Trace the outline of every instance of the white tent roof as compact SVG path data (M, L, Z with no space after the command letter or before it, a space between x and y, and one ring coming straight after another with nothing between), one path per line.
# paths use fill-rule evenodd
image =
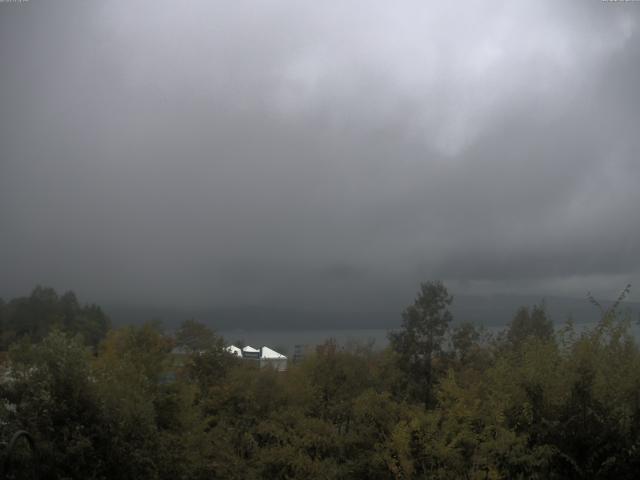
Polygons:
M261 358L266 359L286 359L286 356L283 355L269 348L270 347L263 346L262 349L262 354Z
M242 350L243 352L252 353L257 353L260 351L250 346L245 346Z
M237 356L241 357L242 356L242 352L241 349L233 345L229 345L231 346L226 347L226 351L231 354Z

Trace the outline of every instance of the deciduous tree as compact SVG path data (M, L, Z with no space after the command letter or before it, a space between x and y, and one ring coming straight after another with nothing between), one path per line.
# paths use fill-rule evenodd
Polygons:
M403 321L401 331L390 333L389 337L392 349L398 354L399 364L407 375L408 389L427 406L431 405L433 398L432 391L434 380L434 358L442 349L443 340L451 322L452 318L449 308L453 299L442 282L438 281L423 282L413 304L407 307L402 314Z

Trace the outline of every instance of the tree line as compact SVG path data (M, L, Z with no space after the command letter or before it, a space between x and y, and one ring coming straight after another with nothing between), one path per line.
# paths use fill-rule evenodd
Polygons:
M5 351L17 341L27 339L32 342L37 342L43 339L54 329L81 335L87 344L96 347L105 336L110 326L109 319L99 306L93 304L81 306L74 292L70 291L60 295L52 288L37 286L29 296L15 298L6 303L0 298L0 351Z
M204 325L191 319L170 335L157 323L111 329L104 315L86 316L98 307L84 307L56 295L34 291L32 307L26 299L2 304L2 337L7 351L0 374L0 441L16 430L28 430L39 449L38 467L42 478L99 479L415 479L634 479L640 469L640 354L628 317L619 311L620 302L602 313L601 321L590 329L577 329L571 321L556 330L542 306L522 307L503 331L493 336L471 324L454 322L449 309L453 299L441 282L423 282L413 303L403 311L401 328L389 334L389 347L377 350L365 345L341 346L330 339L285 373L257 367L225 353L225 341ZM29 472L32 459L27 450L17 454L15 471ZM30 320L29 327L18 325L23 311L38 312L38 320ZM172 350L177 344L190 346L191 355L173 355ZM76 305L68 317L61 305Z

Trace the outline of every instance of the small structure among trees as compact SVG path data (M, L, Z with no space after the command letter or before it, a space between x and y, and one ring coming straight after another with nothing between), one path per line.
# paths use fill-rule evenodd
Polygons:
M241 349L234 345L229 345L224 349L230 354L243 359L257 361L261 368L268 366L278 371L287 371L287 357L284 355L266 346L257 349L251 346L246 346Z
M273 368L278 371L285 371L287 368L287 357L283 355L268 347L264 346L261 349L260 365L262 369L264 367L269 367Z

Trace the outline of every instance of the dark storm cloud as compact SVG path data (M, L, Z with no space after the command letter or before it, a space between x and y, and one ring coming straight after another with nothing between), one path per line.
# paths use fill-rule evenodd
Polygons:
M76 290L87 297L116 301L195 304L383 305L410 299L419 279L444 278L459 291L525 291L581 294L587 290L616 291L639 273L640 126L640 8L633 4L590 2L468 3L290 2L32 2L0 4L0 99L2 103L0 145L1 296L22 293L37 282Z

